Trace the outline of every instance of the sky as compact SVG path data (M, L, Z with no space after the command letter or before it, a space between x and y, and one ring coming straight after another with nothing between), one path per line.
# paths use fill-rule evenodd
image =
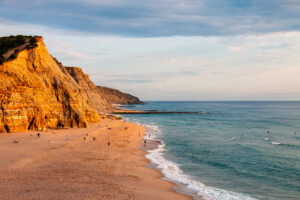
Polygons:
M0 36L20 34L43 36L46 45L50 53L66 66L77 66L82 68L84 72L89 74L91 79L95 84L119 89L137 96L144 100L182 100L203 101L212 100L216 101L227 100L300 100L300 0L30 0L0 0Z

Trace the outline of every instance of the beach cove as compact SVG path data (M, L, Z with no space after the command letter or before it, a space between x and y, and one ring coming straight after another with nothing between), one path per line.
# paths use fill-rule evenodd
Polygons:
M36 131L0 135L0 152L1 162L0 166L1 170L0 175L0 199L145 199L191 199L190 197L176 193L173 189L174 184L160 179L162 176L161 172L145 166L151 164L145 157L146 151L142 150L143 146L142 142L146 129L142 126L120 120L105 118L85 129L81 128L56 130L47 130L47 132L38 132ZM40 133L40 138L36 135Z

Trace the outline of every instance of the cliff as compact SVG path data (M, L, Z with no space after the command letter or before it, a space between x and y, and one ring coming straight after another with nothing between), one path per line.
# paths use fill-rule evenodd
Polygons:
M81 89L81 90L87 97L93 107L100 112L107 112L113 110L113 107L109 101L102 95L98 89L91 80L90 80L88 75L83 73L82 69L77 67L64 67L73 78Z
M136 97L126 93L124 93L118 90L106 87L98 86L97 85L98 89L104 98L108 100L107 101L113 104L144 104L143 102L139 100L140 99Z
M96 90L91 81L86 77L82 77L75 79L68 73L75 70L66 69L49 54L45 46L41 37L35 37L37 44L22 48L15 52L13 59L5 60L0 66L0 132L16 132L30 130L42 130L46 128L65 127L87 127L89 122L95 122L99 120L98 111L104 111L108 112L112 108L107 101L103 99L96 103L100 99L96 95Z

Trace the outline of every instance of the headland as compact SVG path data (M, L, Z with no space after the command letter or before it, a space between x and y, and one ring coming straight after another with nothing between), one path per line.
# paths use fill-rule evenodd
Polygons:
M0 185L0 199L13 200L22 199L26 200L39 199L139 199L144 200L191 199L191 197L176 193L173 189L174 184L161 179L162 175L158 170L147 167L150 163L145 157L144 146L142 142L146 131L145 127L124 121L121 117L111 115L116 109L112 103L125 104L143 103L138 98L111 88L97 87L79 67L66 67L49 53L41 36L18 36L0 37L1 56L0 69Z

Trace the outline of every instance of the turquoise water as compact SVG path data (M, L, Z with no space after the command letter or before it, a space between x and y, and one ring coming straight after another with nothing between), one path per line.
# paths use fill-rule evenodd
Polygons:
M160 168L168 179L185 184L196 191L207 199L274 199L278 200L291 199L300 199L300 102L147 102L147 105L137 105L132 109L151 110L182 111L203 111L203 114L123 115L128 119L148 126L151 137L161 140L164 144L159 149L149 152L148 158Z

